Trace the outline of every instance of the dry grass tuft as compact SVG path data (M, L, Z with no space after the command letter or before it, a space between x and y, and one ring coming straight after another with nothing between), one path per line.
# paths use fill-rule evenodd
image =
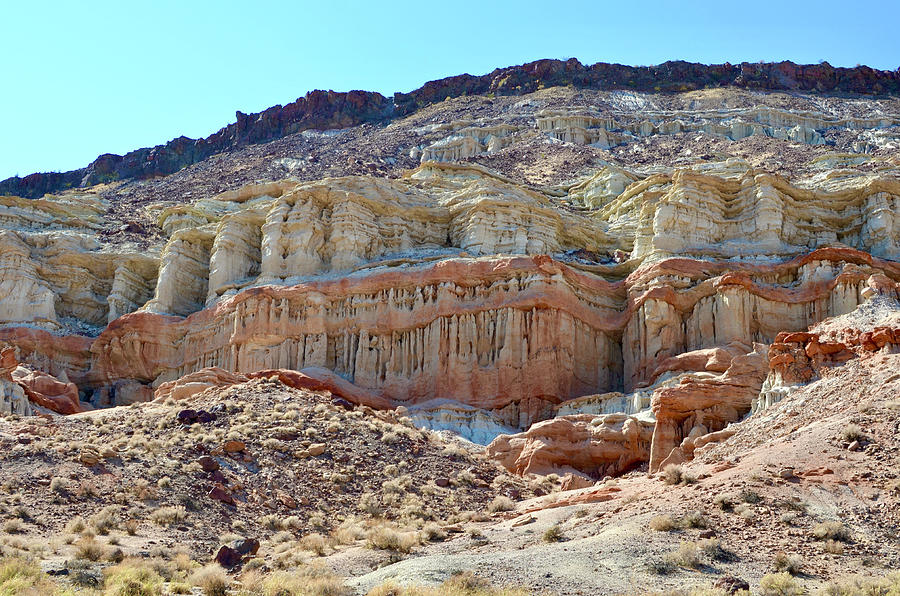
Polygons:
M194 572L190 577L190 583L194 586L200 588L205 596L226 596L228 593L228 588L230 581L227 574L223 568L217 564L210 564Z

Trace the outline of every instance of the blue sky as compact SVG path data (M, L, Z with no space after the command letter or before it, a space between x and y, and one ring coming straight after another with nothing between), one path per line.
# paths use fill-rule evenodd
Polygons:
M310 89L409 91L430 80L460 73L483 74L493 69L546 57L645 65L676 59L710 63L789 59L801 64L828 60L835 67L862 64L884 69L900 68L900 2L855 0L712 2L639 2L426 1L348 2L164 0L140 2L8 0L0 3L0 67L3 83L0 95L0 178L40 171L62 171L82 167L104 152L120 153L165 142L179 135L206 136L234 120L234 111L252 112L292 101Z

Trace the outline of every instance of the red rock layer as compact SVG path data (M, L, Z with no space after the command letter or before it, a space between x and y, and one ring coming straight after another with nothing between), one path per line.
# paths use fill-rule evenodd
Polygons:
M765 347L758 344L752 353L734 357L725 372L712 378L689 376L684 377L678 385L658 389L653 393L651 404L656 420L649 460L651 473L670 463L680 463L687 457L683 451L672 453L680 448L685 439L695 439L713 432L722 431L729 423L737 421L750 411L754 400L758 395L768 372L768 364Z

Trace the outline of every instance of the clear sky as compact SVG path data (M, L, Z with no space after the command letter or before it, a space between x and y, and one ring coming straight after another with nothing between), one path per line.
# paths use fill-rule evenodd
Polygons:
M0 178L40 171L63 171L85 166L102 152L120 153L165 142L182 134L192 137L206 136L234 120L234 111L253 112L292 101L311 89L409 91L429 80L462 73L483 74L497 68L543 58L577 58L586 64L600 61L649 66L674 58L707 63L792 60L801 64L826 60L837 67L863 64L882 69L900 68L900 0L781 0L642 2L493 0L388 1L152 0L143 1L1 0L0 13Z

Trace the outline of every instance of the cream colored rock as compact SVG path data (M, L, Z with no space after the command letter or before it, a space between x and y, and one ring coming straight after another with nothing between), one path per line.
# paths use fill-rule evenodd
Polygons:
M25 416L32 414L32 409L30 403L21 386L17 383L8 379L0 378L0 415L15 414Z
M55 296L48 284L37 273L38 264L32 260L30 248L14 231L0 231L0 323L43 322L56 323Z
M519 126L501 123L493 125L471 126L457 127L455 122L450 125L454 130L451 135L424 148L421 153L420 158L421 162L455 162L484 153L493 153L510 144L513 140L510 136L521 130Z
M534 474L544 475L554 473L561 475L568 473L583 474L598 480L608 475L617 475L648 459L653 424L633 417L617 414L596 417L584 414L555 418L534 424L527 431L513 435L501 435L487 446L485 455L497 461L511 472L519 475Z
M450 431L474 443L486 445L502 434L514 434L517 429L505 424L495 415L483 409L465 405L451 400L437 399L414 405L408 409L408 415L416 426L420 428L426 428L436 431Z

